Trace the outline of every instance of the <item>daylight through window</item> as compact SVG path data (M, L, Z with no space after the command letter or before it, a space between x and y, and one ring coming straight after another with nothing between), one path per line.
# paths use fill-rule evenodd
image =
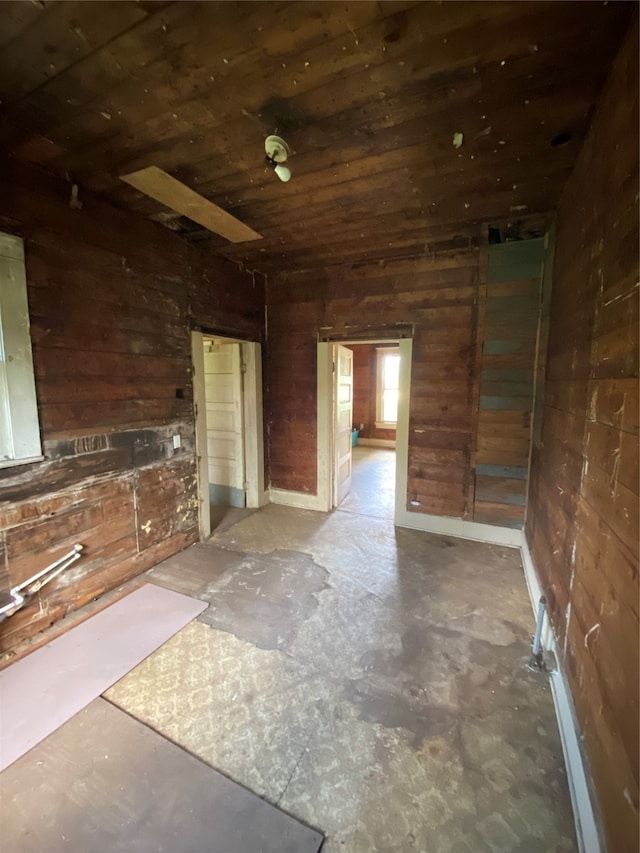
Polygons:
M399 385L399 373L400 357L398 348L379 348L378 353L377 425L379 427L395 427L397 422Z

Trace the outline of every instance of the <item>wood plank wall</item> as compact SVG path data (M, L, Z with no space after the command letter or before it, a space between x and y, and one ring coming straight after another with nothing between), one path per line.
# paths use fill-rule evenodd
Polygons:
M476 453L480 426L479 411L486 291L487 247L481 232L467 234L465 247L460 240L444 242L429 255L408 259L282 273L270 280L267 290L268 322L267 404L270 435L270 474L273 487L314 494L316 490L316 347L319 337L366 338L391 338L397 329L413 334L407 508L414 512L473 519L476 513L489 523L501 525L514 506L509 502L510 474L501 470L499 498L487 510L490 475L481 474L480 484L485 503L475 507ZM538 296L521 299L516 281L513 298L528 329L533 324L533 346L504 353L500 359L484 360L487 370L504 370L510 377L526 361L528 376L533 372ZM524 241L510 251L526 255L532 253ZM506 424L514 441L522 426ZM533 397L529 386L527 409L530 418ZM488 333L495 336L498 327L488 324ZM526 478L518 481L518 488L526 487ZM481 434L489 447L488 430ZM485 466L492 459L485 451ZM502 465L511 465L511 456Z
M359 437L366 439L380 439L388 441L396 441L396 429L384 429L376 427L377 364L377 355L379 344L359 344L349 347L354 351L353 366L354 376L353 399L353 423L358 427L363 424Z
M0 580L5 588L28 577L79 542L87 547L81 560L26 608L0 625L0 650L7 650L77 607L197 540L197 502L190 344L190 329L194 324L260 340L263 333L264 283L261 277L240 272L237 266L190 246L160 226L114 208L81 191L82 210L69 207L71 186L9 161L0 162L0 230L24 237L36 389L45 462L0 469ZM174 451L171 436L180 433L183 447Z
M270 474L273 487L314 494L316 490L316 347L319 335L333 334L348 337L392 337L396 328L409 325L414 334L410 431L408 504L412 510L455 516L471 516L473 509L473 474L472 463L478 387L476 332L481 259L480 234L471 234L453 245L445 243L428 255L416 258L284 273L269 282L267 289L268 313L268 416L270 432Z
M545 253L544 238L497 244L490 247L484 317L476 466L474 521L520 528L524 523L530 447L537 337L539 318L541 280Z
M615 64L584 147L562 197L558 212L541 443L534 447L526 535L544 589L573 696L602 811L609 852L638 850L638 340L638 28L636 20Z

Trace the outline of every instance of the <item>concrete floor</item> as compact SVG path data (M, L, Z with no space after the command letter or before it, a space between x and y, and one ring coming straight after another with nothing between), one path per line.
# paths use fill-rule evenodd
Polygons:
M339 510L363 515L394 520L395 485L395 473L396 454L394 449L357 446L352 450L352 479L351 490L339 506Z
M210 524L212 533L220 533L254 512L256 510L249 508L238 508L215 504L210 504Z
M323 514L271 505L152 569L148 579L210 602L205 612L110 690L107 698L233 779L327 835L324 853L557 853L577 850L560 742L548 683L526 670L533 622L518 551L401 529L387 519L344 511Z

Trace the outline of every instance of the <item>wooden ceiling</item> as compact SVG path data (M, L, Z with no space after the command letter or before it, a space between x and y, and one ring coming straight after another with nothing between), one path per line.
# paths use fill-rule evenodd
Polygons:
M262 270L309 267L423 253L485 223L539 228L542 215L554 209L590 122L591 114L636 3L618 2L148 2L3 2L0 17L0 145L16 157L39 164L183 233L190 239L208 243L214 251ZM193 188L261 234L264 239L233 245L175 214L122 181L121 175L155 165ZM264 165L264 138L274 132L284 137L291 147L292 181L283 184ZM552 144L562 134L572 135L566 144Z

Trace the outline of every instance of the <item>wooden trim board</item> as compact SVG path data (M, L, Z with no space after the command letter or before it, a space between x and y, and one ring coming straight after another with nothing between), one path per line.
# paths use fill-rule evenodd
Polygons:
M410 511L403 508L397 508L395 522L396 526L465 539L516 548L521 547L522 533L521 529L503 527L446 516L439 516Z
M388 439L378 439L374 438L370 439L366 438L358 438L356 446L371 447L375 447L395 449L396 447L396 441Z
M262 239L261 235L221 208L156 166L150 166L120 177L123 181L169 208L199 224L233 243L247 242Z
M243 389L244 431L246 495L246 507L251 508L258 508L269 502L265 494L264 469L263 404L262 360L261 351L261 344L256 342L241 342L242 359L245 366Z
M328 342L318 342L317 347L317 467L317 507L312 507L322 511L328 511L332 509L332 447L333 425L332 415L333 403L333 344Z
M602 853L605 848L602 838L601 823L597 803L588 783L588 772L581 746L581 735L569 686L561 666L555 635L548 618L548 613L545 614L542 638L542 648L554 656L557 668L550 673L549 680L555 708L567 773L567 777L574 815L576 834L580 853ZM522 534L521 553L523 568L534 615L537 616L539 598L542 593L538 577L526 537L523 530Z
M325 512L330 511L322 497L323 496L275 488L269 488L269 498L271 503L297 508Z
M328 512L332 507L332 439L333 435L332 416L332 373L333 342L318 342L317 347L317 494L314 498L316 504L311 508ZM403 507L406 500L408 461L409 408L412 352L413 339L409 338L395 340L401 357L400 370L400 394L395 446L396 451L395 517L397 522L399 507ZM373 440L358 440L364 445Z
M409 454L409 435L411 384L411 373L413 342L413 338L404 338L397 343L400 355L399 382L399 393L395 445L396 445L396 475L394 505L394 523L398 526L403 526L402 519L406 509L408 482Z
M211 520L209 494L206 412L206 395L205 391L203 333L198 331L191 331L192 362L193 368L193 393L197 464L198 507L200 540L206 540L211 534Z

